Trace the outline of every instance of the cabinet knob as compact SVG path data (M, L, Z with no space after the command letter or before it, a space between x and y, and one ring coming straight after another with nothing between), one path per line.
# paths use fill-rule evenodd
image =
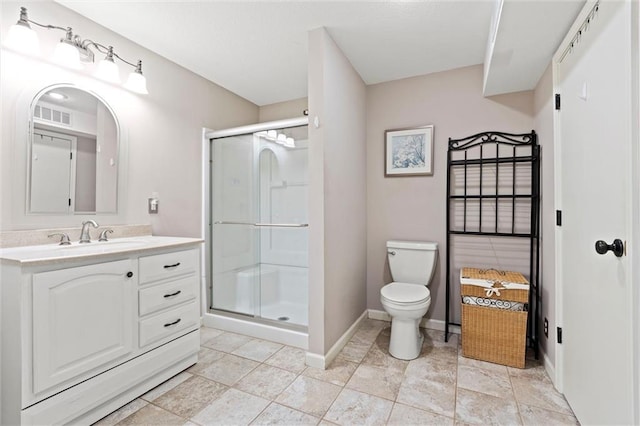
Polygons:
M133 277L133 272L129 271L131 272L127 272L126 276L129 278Z

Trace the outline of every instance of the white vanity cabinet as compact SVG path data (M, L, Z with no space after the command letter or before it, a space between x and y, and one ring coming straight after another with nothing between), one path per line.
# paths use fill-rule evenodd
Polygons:
M2 350L2 413L0 424L91 424L195 363L199 347L200 303L200 240L165 237L146 237L150 243L127 250L109 250L109 245L78 248L78 256L72 249L59 249L65 256L23 259L7 250L0 251ZM103 247L108 248L84 257L82 250L96 250Z

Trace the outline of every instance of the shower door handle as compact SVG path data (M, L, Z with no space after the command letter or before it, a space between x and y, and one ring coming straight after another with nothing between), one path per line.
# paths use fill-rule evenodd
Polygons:
M299 224L279 223L257 223L245 222L223 221L217 221L213 224L234 225L245 225L257 227L289 227L294 228L307 227L310 226L306 223Z
M259 227L308 227L308 224L276 224L260 223L256 223L252 226Z

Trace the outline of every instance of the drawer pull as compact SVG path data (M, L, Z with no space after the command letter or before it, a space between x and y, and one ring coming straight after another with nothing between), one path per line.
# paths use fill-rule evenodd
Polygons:
M170 323L164 324L164 327L168 327L178 324L181 320L180 318L175 321Z
M166 294L162 297L167 298L179 295L181 292L181 290L179 290L174 293L168 294Z
M166 269L178 267L181 263L179 262L177 263L176 263L172 265L164 265L165 270Z

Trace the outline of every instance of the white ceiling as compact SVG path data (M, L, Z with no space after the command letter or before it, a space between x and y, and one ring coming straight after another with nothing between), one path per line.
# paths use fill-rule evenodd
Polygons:
M56 0L67 7L249 100L259 106L307 96L307 34L309 30L324 26L367 84L371 84L484 63L493 12L499 1L491 0L460 1L454 0L394 1L224 1ZM536 46L535 57L521 63L510 64L505 72L503 59L499 81L506 82L507 91L528 90L533 88L585 0L504 0L509 6L508 25L500 21L496 42L502 52L510 46L523 57L532 44ZM499 88L492 88L492 94L505 93ZM544 8L530 6L541 3L547 4ZM533 34L546 34L542 37L531 38ZM522 32L522 25L531 30Z

